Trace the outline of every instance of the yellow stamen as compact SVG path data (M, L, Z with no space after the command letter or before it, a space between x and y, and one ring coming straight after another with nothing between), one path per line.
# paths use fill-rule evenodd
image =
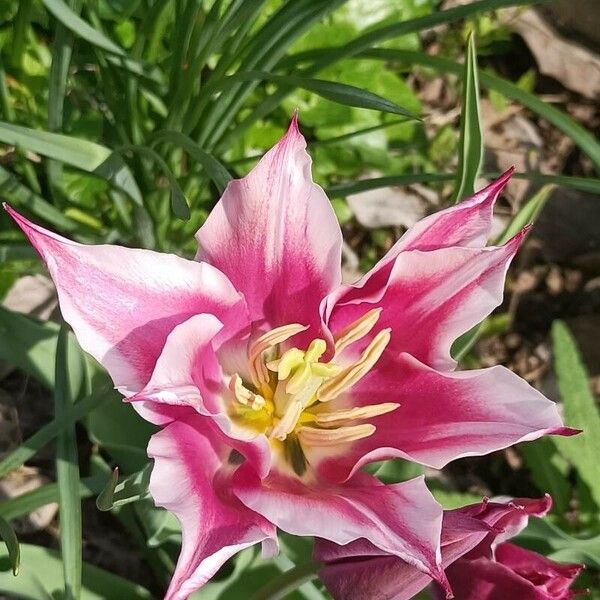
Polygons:
M334 336L335 344L335 352L337 356L349 345L361 339L371 331L379 319L382 308L376 308L367 312L360 318L346 327Z
M242 379L238 374L234 374L231 378L229 384L229 389L233 392L236 399L239 403L245 406L248 406L256 411L261 410L265 405L265 399L261 395L253 393L244 386Z
M355 363L344 369L341 373L324 383L318 391L317 396L321 402L326 402L331 400L355 384L370 371L382 354L390 340L391 334L391 329L384 329L378 333L363 353L359 360Z
M260 336L249 348L249 360L251 373L253 381L257 386L268 381L269 377L267 369L262 359L262 353L285 341L291 337L309 328L300 324L295 323L276 328Z
M368 424L355 425L357 426L341 427L334 429L319 429L312 427L301 426L297 430L298 438L304 443L317 446L332 446L362 439L371 436L376 430L375 426Z
M316 424L326 426L338 425L344 422L359 419L368 419L395 411L401 404L389 402L361 407L356 407L329 412L324 412L315 414L315 420Z

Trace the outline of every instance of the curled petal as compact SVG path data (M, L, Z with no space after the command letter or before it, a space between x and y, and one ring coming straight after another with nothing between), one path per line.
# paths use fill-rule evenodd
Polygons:
M548 434L571 435L579 431L564 427L555 404L507 369L502 367L447 373L438 372L405 353L396 359L387 352L375 367L350 393L346 398L332 401L331 409L372 404L374 398L392 400L401 405L395 411L370 419L377 431L369 437L340 448L337 454L321 458L318 468L322 475L335 480L344 480L361 466L369 462L395 457L400 457L440 469L449 462L461 457L482 455L505 448L518 442L533 440ZM307 460L316 462L320 457L313 458L309 450Z
M140 391L148 381L169 334L175 326L199 313L213 314L227 326L245 316L245 307L243 301L226 276L210 265L189 261L173 255L109 245L85 245L73 242L50 232L30 222L11 208L5 207L27 236L46 263L57 289L62 313L65 319L72 327L82 347L99 361L108 371L117 387L122 387L134 392Z
M234 492L246 506L263 515L278 527L293 535L321 537L342 546L363 538L384 552L401 558L445 585L445 577L441 568L439 547L442 511L430 494L421 478L394 485L383 485L375 479L363 473L341 487L323 484L312 486L276 473L271 473L268 478L261 482L255 477L246 476L242 467L234 477Z
M291 323L299 323L316 328L321 327L318 309L322 298L341 283L341 232L332 208L322 189L312 182L310 170L311 160L305 149L306 144L294 118L286 134L260 161L246 177L230 182L222 197L197 234L199 245L198 258L209 262L225 273L243 294L249 306L253 321L266 321L265 328L273 328Z
M184 421L174 421L150 439L148 454L155 461L150 483L150 491L157 505L174 513L182 525L182 549L165 600L184 600L211 578L226 560L241 550L260 542L272 550L276 549L276 535L274 527L265 519L242 504L230 491L229 479L239 460L239 450L249 450L240 446L232 461L232 447L224 443L224 438L208 417L196 416ZM251 457L252 448L245 458Z
M144 389L128 398L147 420L162 425L191 411L207 414L219 413L220 407L217 393L223 388L223 375L212 345L214 339L222 329L222 323L212 315L202 314L195 316L176 326L167 337L164 348L158 358L150 379Z

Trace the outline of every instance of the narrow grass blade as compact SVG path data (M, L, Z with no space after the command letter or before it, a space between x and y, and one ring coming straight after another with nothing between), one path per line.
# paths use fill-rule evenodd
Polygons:
M136 145L128 145L120 148L119 151L122 152L132 151L143 155L157 163L169 181L170 189L171 207L174 215L183 220L188 220L190 217L190 210L185 195L178 182L166 163L159 154L152 149L148 147Z
M545 119L572 139L591 159L598 173L600 173L600 143L595 136L580 125L564 112L539 98L534 94L520 88L511 82L492 73L480 70L479 75L480 84L484 88L495 90L507 98L524 106ZM438 72L454 74L463 77L463 66L459 63L443 58L416 51L380 48L361 52L360 57L389 61L396 60L412 66L417 65L433 69Z
M495 242L496 245L502 245L507 242L529 224L533 223L543 208L550 195L555 188L555 185L546 185L539 190L536 194L529 199L512 219L504 231Z
M17 448L11 452L0 461L0 478L22 465L39 451L43 447L57 437L65 428L70 427L76 422L84 418L89 413L115 397L115 392L111 385L106 385L96 389L88 396L78 402L62 416L55 418L49 423L41 428L34 434L26 440Z
M21 209L25 209L64 232L74 231L77 227L76 223L64 216L56 207L24 185L12 173L0 166L0 198Z
M408 185L414 183L430 183L447 181L454 179L454 175L443 173L411 173L406 174L368 179L334 185L326 190L329 197L339 197L364 191L392 186ZM535 173L517 173L512 176L519 179L524 179L539 183L555 184L596 194L600 193L600 179L563 176L546 175ZM484 173L483 178L492 179L497 177L499 173Z
M73 46L73 34L59 21L56 27L52 49L52 61L50 70L48 94L48 129L53 132L62 130L64 102ZM46 171L50 190L56 203L61 201L62 175L62 163L51 160L46 163ZM72 0L71 4L74 10L79 11L81 7L81 0Z
M554 440L562 455L577 468L579 476L588 486L597 506L600 507L600 480L598 476L598 457L600 457L600 412L590 389L588 377L575 341L566 324L558 320L552 326L552 337L556 376L564 409L565 422L570 426L583 429L583 433L578 436L570 438L558 438Z
M493 10L504 7L534 4L536 0L527 1L521 0L480 0L446 10L436 11L428 15L392 24L386 23L380 26L372 26L366 33L339 47L319 49L312 52L313 59L312 64L297 74L303 77L312 77L327 67L343 59L355 56L362 52L372 48L377 44L411 33L417 32L434 27L441 24L454 22L482 12ZM291 86L281 86L277 91L263 101L233 129L221 139L217 148L220 151L229 147L248 128L258 120L264 117L279 106L284 98L295 89ZM285 67L294 71L295 65L291 56L290 60L285 63Z
M56 450L56 473L59 495L60 546L63 563L65 598L69 600L79 600L81 593L82 561L82 532L81 501L79 495L79 475L78 454L75 423L64 427L58 436ZM75 402L75 394L72 387L72 379L77 376L84 377L85 363L82 355L78 356L82 373L75 375L70 367L73 363L69 358L68 331L63 324L58 335L56 354L56 368L54 398L55 419L64 419L72 409Z
M16 535L11 525L0 515L0 537L5 542L13 575L18 576L20 565L20 546Z
M87 22L81 18L66 4L61 0L42 0L45 7L55 18L76 35L97 47L120 56L126 54L123 49L102 33L95 29Z
M150 144L153 146L158 143L163 142L170 142L184 149L191 157L199 162L215 185L219 193L223 193L225 188L232 177L224 165L211 155L203 150L189 137L179 132L171 130L165 130L158 132L151 137Z
M9 521L22 517L46 505L59 502L59 488L57 483L49 483L25 493L2 501L0 504L0 516ZM107 478L103 475L96 475L91 477L81 478L79 484L79 497L83 499L94 496L100 492L105 484Z
M139 205L143 204L141 193L131 172L119 155L114 153L104 146L82 139L44 131L40 131L0 121L0 142L17 146L60 161L103 178L124 191Z
M458 166L456 182L453 198L456 202L473 194L475 190L475 184L481 168L483 157L483 139L481 129L481 124L479 94L479 83L476 52L475 38L472 32L468 39L463 78L463 90L461 120L460 134L458 152Z

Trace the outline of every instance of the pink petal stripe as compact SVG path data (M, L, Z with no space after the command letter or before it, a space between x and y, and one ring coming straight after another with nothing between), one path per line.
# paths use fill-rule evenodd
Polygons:
M233 321L237 323L245 310L243 301L226 277L213 266L183 259L172 255L108 245L93 246L76 243L50 232L30 222L7 205L7 210L27 236L45 261L57 288L61 310L65 319L72 327L82 347L105 366L117 387L123 387L133 392L140 391L148 381L169 334L176 325L199 313L215 314L226 326Z
M391 270L387 284L374 295L368 296L362 302L357 290L353 290L351 299L340 297L336 306L332 308L328 326L333 332L338 331L375 306L383 308L380 319L371 335L384 328L391 328L392 336L388 349L395 352L406 352L438 370L453 371L457 362L450 357L450 349L454 341L486 317L502 300L506 271L527 231L523 231L502 247L474 248L443 248L427 252L411 250L399 254Z
M209 262L225 273L245 297L253 320L265 323L264 328L271 328L295 322L316 328L306 339L314 336L321 324L318 312L320 300L341 283L341 232L332 208L322 189L311 180L311 159L305 150L306 144L294 117L286 134L277 145L267 152L254 169L244 178L230 182L221 199L197 234L199 245L198 258Z
M481 248L485 246L491 232L493 208L495 202L514 172L512 167L488 186L471 197L449 208L437 212L421 220L406 232L377 264L374 268L355 284L342 287L332 294L323 310L327 321L333 307L343 297L345 302L353 302L358 298L367 299L386 286L395 260L401 252L412 250L426 251L452 247Z
M243 549L260 542L266 542L271 551L276 550L276 533L274 527L260 515L245 507L231 492L229 481L234 465L228 464L232 451L231 447L223 443L224 439L208 417L196 416L186 422L176 420L151 438L147 453L155 461L150 483L150 491L157 505L165 508L176 515L182 526L182 549L165 600L184 600L212 577L227 559Z
M461 457L483 455L512 445L518 442L533 440L548 434L571 435L579 432L564 427L555 404L514 374L503 367L448 373L439 373L406 353L397 358L386 352L371 372L353 388L349 396L331 401L331 411L347 405L371 405L377 402L397 402L401 406L394 411L370 420L377 429L371 436L340 448L337 456L323 457L317 469L323 476L338 481L345 479L366 463L394 457L401 457L439 469L451 461ZM308 448L307 457L314 464L320 457L313 458Z

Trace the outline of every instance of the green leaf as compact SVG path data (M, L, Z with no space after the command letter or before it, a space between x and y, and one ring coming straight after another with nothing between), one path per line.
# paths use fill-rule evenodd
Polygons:
M66 600L79 600L81 592L82 550L82 528L81 503L79 493L79 477L78 454L75 423L65 427L58 436L56 450L56 472L59 494L60 545L63 564L65 595ZM55 419L61 419L68 415L75 402L75 393L72 384L73 379L85 379L85 362L83 356L78 352L79 373L73 373L78 369L71 367L72 363L69 359L68 329L63 324L58 335L56 354L56 368L54 398L55 402Z
M434 497L442 506L446 510L450 510L473 504L481 503L483 499L482 497L474 494L457 492L446 490L436 486L430 486L431 492Z
M514 84L492 73L479 71L479 79L482 87L496 90L508 98L525 106L548 121L573 140L591 159L598 173L600 173L600 143L594 135L576 122L564 112ZM463 76L463 66L453 61L421 52L382 48L363 51L360 56L381 60L397 60L412 66L419 65L440 72Z
M581 563L596 568L600 568L600 536L584 539L576 538L569 535L550 522L548 519L530 518L528 526L516 539L519 544L546 554L552 559L562 562Z
M124 50L103 34L95 29L80 17L61 0L41 0L49 12L67 28L80 38L84 39L95 46L118 55L125 55Z
M66 217L54 206L46 200L21 183L15 175L0 166L0 197L9 203L21 209L26 209L35 215L41 218L65 232L74 231L78 225Z
M119 482L118 480L119 474L118 468L114 469L106 485L98 497L96 503L98 509L102 511L110 511L112 508L135 502L147 497L152 465L148 464L144 469L127 477Z
M564 408L565 421L569 426L582 429L583 433L571 438L562 438L558 437L554 440L561 453L577 468L579 475L589 487L596 504L600 507L600 479L598 475L598 462L600 455L600 413L590 389L587 374L573 337L564 322L557 320L552 325L552 337L556 376Z
M48 157L96 175L105 179L124 191L139 205L143 204L141 193L130 170L118 154L99 144L85 140L65 135L36 130L0 121L0 142L16 146Z
M158 132L151 137L151 146L163 141L174 143L182 148L194 159L200 163L217 188L218 192L222 195L228 183L232 178L226 167L210 154L201 149L191 138L179 132L170 130L166 130Z
M67 413L44 426L1 460L0 461L0 478L22 465L33 456L36 452L54 439L66 428L85 417L89 412L100 407L108 400L116 396L112 385L107 384L103 386L95 388L93 393L79 401Z
M0 537L5 543L8 552L8 556L12 572L14 576L18 576L20 565L20 546L16 535L11 525L4 518L0 516Z
M518 212L512 219L504 231L495 242L496 245L503 245L507 242L526 226L533 223L543 208L546 202L555 188L555 185L547 185L542 188L524 204Z
M190 217L190 210L185 195L178 182L166 163L158 153L151 148L137 145L127 145L120 148L119 152L133 151L149 158L157 163L169 181L171 197L171 207L174 215L183 220L188 220Z
M262 80L280 84L292 86L312 92L323 98L340 104L388 113L402 115L417 120L421 120L418 116L395 103L374 93L351 85L330 81L300 77L291 75L279 75L257 71L247 71L236 73L225 78L215 84L215 89L223 89L241 81L253 81Z
M569 505L571 498L571 487L568 480L568 466L558 454L554 440L550 438L545 438L519 445L518 450L525 460L530 472L531 478L541 492L550 494L553 500L553 512L561 517L565 515L569 509Z
M48 504L59 502L59 495L58 484L54 483L50 483L30 491L14 497L4 500L0 502L0 515L9 521L26 515ZM94 476L81 479L79 485L79 494L80 498L87 498L98 494L102 489L107 478L103 475L101 476Z
M0 551L0 592L14 598L21 598L27 600L48 600L61 597L63 588L61 560L57 552L39 546L28 544L21 544L21 567L19 577L15 579L9 571L10 565L8 556ZM108 599L129 600L151 600L153 596L141 586L90 564L84 563L82 571L82 587L81 600L104 600Z
M472 195L475 190L475 184L479 175L483 159L483 138L481 130L481 124L479 94L479 84L475 40L475 35L471 33L468 39L463 78L463 93L458 158L459 159L455 189L453 196L455 202Z

